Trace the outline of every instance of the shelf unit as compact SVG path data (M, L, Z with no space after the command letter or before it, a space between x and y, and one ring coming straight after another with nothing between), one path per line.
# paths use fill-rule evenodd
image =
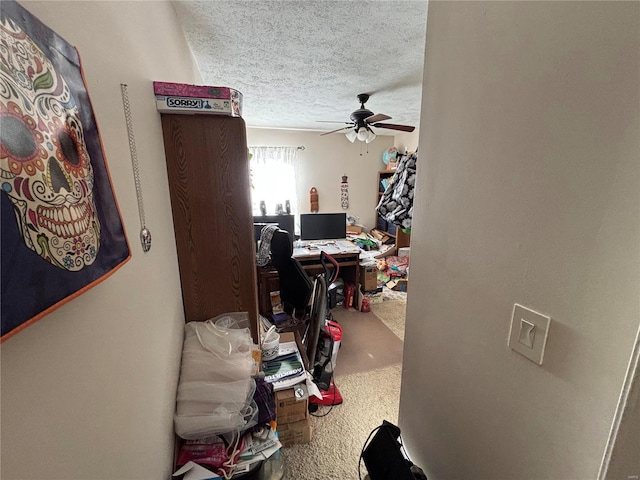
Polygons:
M161 114L161 118L165 148L170 194L185 316L186 321L204 321L226 312L248 312L253 340L258 341L258 316L254 232L250 195L250 187L245 124L242 119L218 115Z

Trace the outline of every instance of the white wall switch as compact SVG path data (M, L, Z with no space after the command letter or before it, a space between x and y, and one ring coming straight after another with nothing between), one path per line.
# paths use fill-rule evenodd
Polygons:
M551 321L550 317L546 316L515 303L513 311L508 344L510 348L523 355L537 364L542 365L547 338Z

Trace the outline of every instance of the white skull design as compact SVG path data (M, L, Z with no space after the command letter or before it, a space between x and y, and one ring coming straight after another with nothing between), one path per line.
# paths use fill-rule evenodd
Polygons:
M83 129L76 104L64 79L37 45L9 18L4 15L0 22L0 186L11 202L26 246L55 266L70 271L78 271L94 262L100 245L100 228L93 197L93 172L90 159L85 145Z

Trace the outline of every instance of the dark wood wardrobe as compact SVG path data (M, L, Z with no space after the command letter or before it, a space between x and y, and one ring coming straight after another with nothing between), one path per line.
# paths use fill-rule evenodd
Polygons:
M245 122L240 118L210 115L161 114L172 210L186 321L203 321L225 312L249 311L252 336L257 342L257 292L255 254L248 157Z

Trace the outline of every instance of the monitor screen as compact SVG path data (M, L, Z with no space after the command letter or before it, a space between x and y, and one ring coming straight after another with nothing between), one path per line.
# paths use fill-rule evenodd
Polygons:
M346 238L346 213L313 213L309 214L301 214L300 218L301 240L307 240L336 239Z
M287 231L292 242L292 244L295 240L295 234L294 215L267 215L263 216L253 216L255 241L258 242L260 239L262 229L265 225L272 224L277 224L281 230Z

